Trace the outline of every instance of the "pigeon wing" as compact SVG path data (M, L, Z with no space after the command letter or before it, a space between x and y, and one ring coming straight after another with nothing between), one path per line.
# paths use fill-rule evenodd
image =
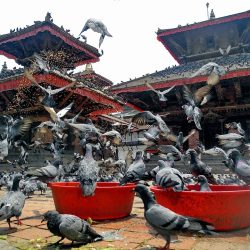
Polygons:
M66 107L58 112L57 115L60 119L61 118L64 116L65 116L65 115L72 107L74 103L73 101L72 103L71 103Z
M63 236L70 240L74 240L78 241L83 240L87 236L84 236L85 231L88 224L81 219L73 215L65 214L63 215L61 215L61 222L59 226L59 229Z
M213 86L214 85L206 85L196 90L194 94L195 101L196 103L200 103L205 96L209 93Z
M141 112L132 117L132 122L136 124L141 126L148 125L152 125L156 123L157 122L155 116L149 111L143 111L145 112Z
M89 18L86 22L79 35L85 31L86 31L90 28L89 25L90 20Z
M149 209L145 212L145 218L150 225L157 231L161 230L168 231L178 229L186 228L190 225L188 221L185 217L181 216L166 208L158 204L155 204Z
M183 85L183 98L189 103L193 106L195 106L195 96L194 98L193 94L187 85Z
M164 95L168 93L174 88L175 88L175 85L163 91L162 92L163 96Z
M194 113L193 117L196 127L200 130L202 129L200 123L201 117L202 119L202 114L201 110L197 107L194 108Z
M9 136L10 140L15 140L24 136L30 129L32 122L32 120L28 118L23 118L25 119L20 119L15 121L13 125L9 128Z
M147 85L147 87L148 87L153 91L158 94L159 94L159 91L155 90L152 86L153 85L149 84L146 80L145 85Z
M56 89L51 90L48 92L52 95L56 94L62 91L67 88L73 87L75 84L76 83L72 83L70 84L69 84L63 87Z

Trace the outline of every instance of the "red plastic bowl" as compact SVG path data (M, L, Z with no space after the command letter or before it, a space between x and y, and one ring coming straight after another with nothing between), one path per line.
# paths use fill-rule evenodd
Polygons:
M119 183L115 182L98 182L97 185L94 196L86 197L83 196L78 182L56 182L54 183L50 183L50 185L56 209L59 213L72 214L80 217L81 218L86 219L89 217L95 220L99 220L112 219L120 218L128 216L131 212L133 204L134 198L134 194L132 190L135 186L132 184L128 184L124 186L119 186Z
M179 214L197 218L213 224L216 230L221 231L225 231L245 228L250 226L250 186L219 185L211 185L212 192L199 192L199 185L188 185L188 190L197 190L195 191L189 191L177 192L171 191L154 186L150 188L154 193L158 203L170 209Z

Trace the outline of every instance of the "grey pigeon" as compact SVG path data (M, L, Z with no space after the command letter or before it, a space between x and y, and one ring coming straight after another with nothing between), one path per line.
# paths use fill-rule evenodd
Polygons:
M8 224L10 229L11 229L10 220L12 217L16 217L18 221L18 225L21 225L21 222L19 218L21 215L25 202L25 195L20 191L19 190L19 183L22 178L22 174L18 174L14 176L12 187L10 191L0 200L0 220L8 219L7 220Z
M58 167L57 167L49 162L51 161L46 160L47 165L46 166L29 171L25 174L28 176L37 176L39 180L43 181L47 181L52 179L56 177L58 173Z
M212 173L211 172L210 168L203 162L198 158L198 156L197 152L193 149L188 149L186 153L187 154L189 154L191 158L190 161L191 173L196 177L198 177L198 175L204 175L207 179L209 183L213 184L217 184L215 179Z
M159 169L155 177L155 184L163 188L165 188L172 187L174 191L183 191L185 188L185 184L181 173L177 169L173 168L172 168L170 164L165 164L167 163L162 160L159 160L158 163Z
M159 234L167 241L163 249L169 250L171 236L170 235L171 231L188 231L204 233L210 233L214 228L208 223L198 219L190 217L180 215L169 209L158 204L153 197L153 195L148 191L147 187L139 183L135 188L135 192L138 193L144 204L144 216L148 224Z
M94 194L96 187L99 171L100 169L96 160L93 158L92 151L93 146L89 143L85 145L86 149L85 155L79 164L78 175L80 182L80 186L82 190L82 194L87 197L88 196L90 196L94 195Z
M112 35L108 32L107 28L102 21L92 18L91 18L87 20L82 30L79 35L81 35L81 33L89 29L92 29L93 31L101 34L99 41L99 47L100 47L106 35L107 36L112 37Z
M38 190L42 193L40 194L46 193L48 186L47 188L47 184L39 180L36 182L37 187L37 191Z
M228 156L233 162L233 167L230 168L240 177L247 185L250 185L250 164L245 161L242 157L241 153L236 149L232 149Z
M61 237L61 239L54 244L58 244L60 242L65 238L73 242L75 241L83 244L87 244L93 242L99 241L103 239L103 237L96 232L96 231L92 229L89 223L82 219L74 215L66 214L60 214L56 211L47 211L43 216L42 222L47 220L47 226L50 232L55 235Z
M211 191L211 187L210 189L207 179L204 175L199 175L197 178L198 182L200 185L200 191Z
M137 151L136 154L136 156L133 162L128 168L126 173L120 182L120 185L123 185L129 182L135 182L140 180L144 175L146 168L145 169L145 164L143 160L143 155L142 151Z

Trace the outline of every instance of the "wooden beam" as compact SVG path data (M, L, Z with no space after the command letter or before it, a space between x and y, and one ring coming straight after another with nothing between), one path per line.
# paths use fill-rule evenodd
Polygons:
M83 107L89 100L86 96L85 98L79 106L74 110L75 112L76 113L80 111Z
M241 85L239 81L235 82L234 81L234 86L236 98L237 101L241 100L239 99L243 97L242 96Z
M224 100L223 87L222 89L221 84L217 84L215 87L216 94L219 101L219 103L223 102Z
M29 55L22 41L23 40L18 40L18 43L22 49L25 56L26 57L30 56Z
M37 107L35 107L23 108L19 110L14 109L14 110L5 111L0 113L0 115L11 115L20 114L18 113L22 114L28 112L38 111L43 109L43 107L39 106Z
M60 108L71 98L74 93L72 92L71 92L61 101L63 102L59 103L58 108Z
M56 53L61 47L64 42L62 39L53 49Z
M7 104L7 106L10 102L10 101L6 95L2 92L0 92L1 97L4 99Z

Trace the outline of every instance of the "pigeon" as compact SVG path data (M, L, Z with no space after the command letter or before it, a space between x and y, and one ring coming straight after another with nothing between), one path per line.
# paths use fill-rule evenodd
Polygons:
M153 196L148 190L146 186L141 184L137 184L135 188L135 192L139 195L142 200L144 204L144 215L145 219L150 226L155 231L165 239L166 243L162 249L169 250L170 248L171 231L185 231L198 232L202 233L211 234L214 228L211 224L201 220L194 218L180 215L169 209L158 204L155 200Z
M181 160L184 164L185 166L186 162L186 156L179 151L181 150L178 150L175 146L171 145L160 145L158 149L159 149L160 153L160 156L164 158L167 158L163 155L168 155L166 154L170 153L174 156L174 160L177 161Z
M160 101L165 102L168 100L166 96L165 95L169 93L175 86L175 85L171 87L166 90L162 91L162 92L157 90L153 88L151 84L149 84L146 80L145 84L154 92L158 95Z
M89 29L92 29L93 31L101 34L99 41L99 49L101 45L106 35L107 36L112 37L112 35L108 32L107 28L102 21L92 18L91 18L87 20L82 30L79 35L85 31Z
M25 196L19 189L19 183L22 178L22 174L16 174L14 177L12 187L10 191L2 198L0 200L0 220L8 219L7 220L8 224L10 229L11 229L10 220L12 217L16 217L18 222L18 226L22 224L19 218L21 216L22 210L25 204Z
M204 97L211 89L210 85L208 85L204 86L199 89L193 94L190 90L187 85L183 85L183 97L187 102L186 104L182 105L182 107L187 117L188 122L194 121L195 124L198 129L201 130L201 127L200 122L202 117L202 113L199 107L198 106Z
M182 175L177 169L173 168L168 164L162 160L159 160L158 163L159 169L155 177L155 184L163 188L165 188L172 187L174 191L183 191L185 188L185 184Z
M131 121L136 124L140 126L149 125L151 125L158 126L162 134L167 134L171 131L170 130L166 124L163 120L160 115L154 115L149 111L143 111L133 116Z
M42 182L42 181L39 180L36 182L37 186L37 190L38 190L42 193L40 194L46 193L48 186L47 188L47 184Z
M250 164L243 159L241 153L236 149L232 149L230 153L228 155L229 158L232 159L233 163L233 165L231 168L239 177L240 178L248 185L250 185Z
M199 175L204 175L207 179L209 183L213 184L217 184L215 179L211 172L211 171L206 164L199 159L198 156L197 152L193 149L188 149L186 153L187 154L189 154L191 158L190 162L191 170L192 176L193 174L196 178Z
M57 176L58 172L58 167L52 164L51 163L51 162L47 160L47 162L46 160L47 165L43 167L28 171L26 174L28 177L35 176L37 176L39 180L47 182L48 180L52 180L53 179Z
M210 189L207 179L204 175L199 175L197 178L198 182L200 185L200 191L211 191L211 187Z
M102 134L101 137L102 139L104 144L105 144L109 141L112 143L110 144L117 146L121 144L122 142L122 137L120 133L118 131L114 130L109 130L111 131L108 131Z
M120 182L120 185L124 185L129 182L135 182L140 180L144 176L146 169L145 164L143 160L143 152L141 151L137 151L136 154L135 158L133 162L128 168L125 175L124 176Z
M80 110L81 111L72 118L68 119L67 120L65 117L64 122L71 123L76 123L76 121L80 115L83 110L84 109Z
M226 74L226 70L224 67L217 64L213 62L209 62L201 67L197 72L192 75L192 77L194 77L200 75L208 75L207 84L212 86L218 84L220 76L224 75Z
M82 192L83 196L87 197L89 196L93 196L95 191L97 182L98 176L100 169L96 160L94 160L92 153L93 146L89 143L88 142L85 146L86 151L85 155L79 164L78 175L80 181L80 185Z
M230 123L225 124L225 127L228 129L236 129L240 135L244 136L245 135L245 131L242 129L240 121L239 123L235 122L232 122Z
M47 211L43 216L42 222L47 220L47 226L50 232L54 235L61 237L62 238L55 243L53 244L58 244L65 238L73 242L75 241L83 244L87 244L93 242L100 241L104 238L102 236L98 234L95 230L91 228L90 224L84 220L74 215L66 214L60 214L56 211Z
M74 87L75 83L74 82L67 85L63 87L56 89L52 89L50 85L46 88L41 86L35 79L32 74L29 70L25 70L25 76L33 83L37 86L44 92L45 96L41 98L41 102L44 106L54 108L52 107L56 107L57 105L53 98L53 94L54 95L68 88L73 87Z

